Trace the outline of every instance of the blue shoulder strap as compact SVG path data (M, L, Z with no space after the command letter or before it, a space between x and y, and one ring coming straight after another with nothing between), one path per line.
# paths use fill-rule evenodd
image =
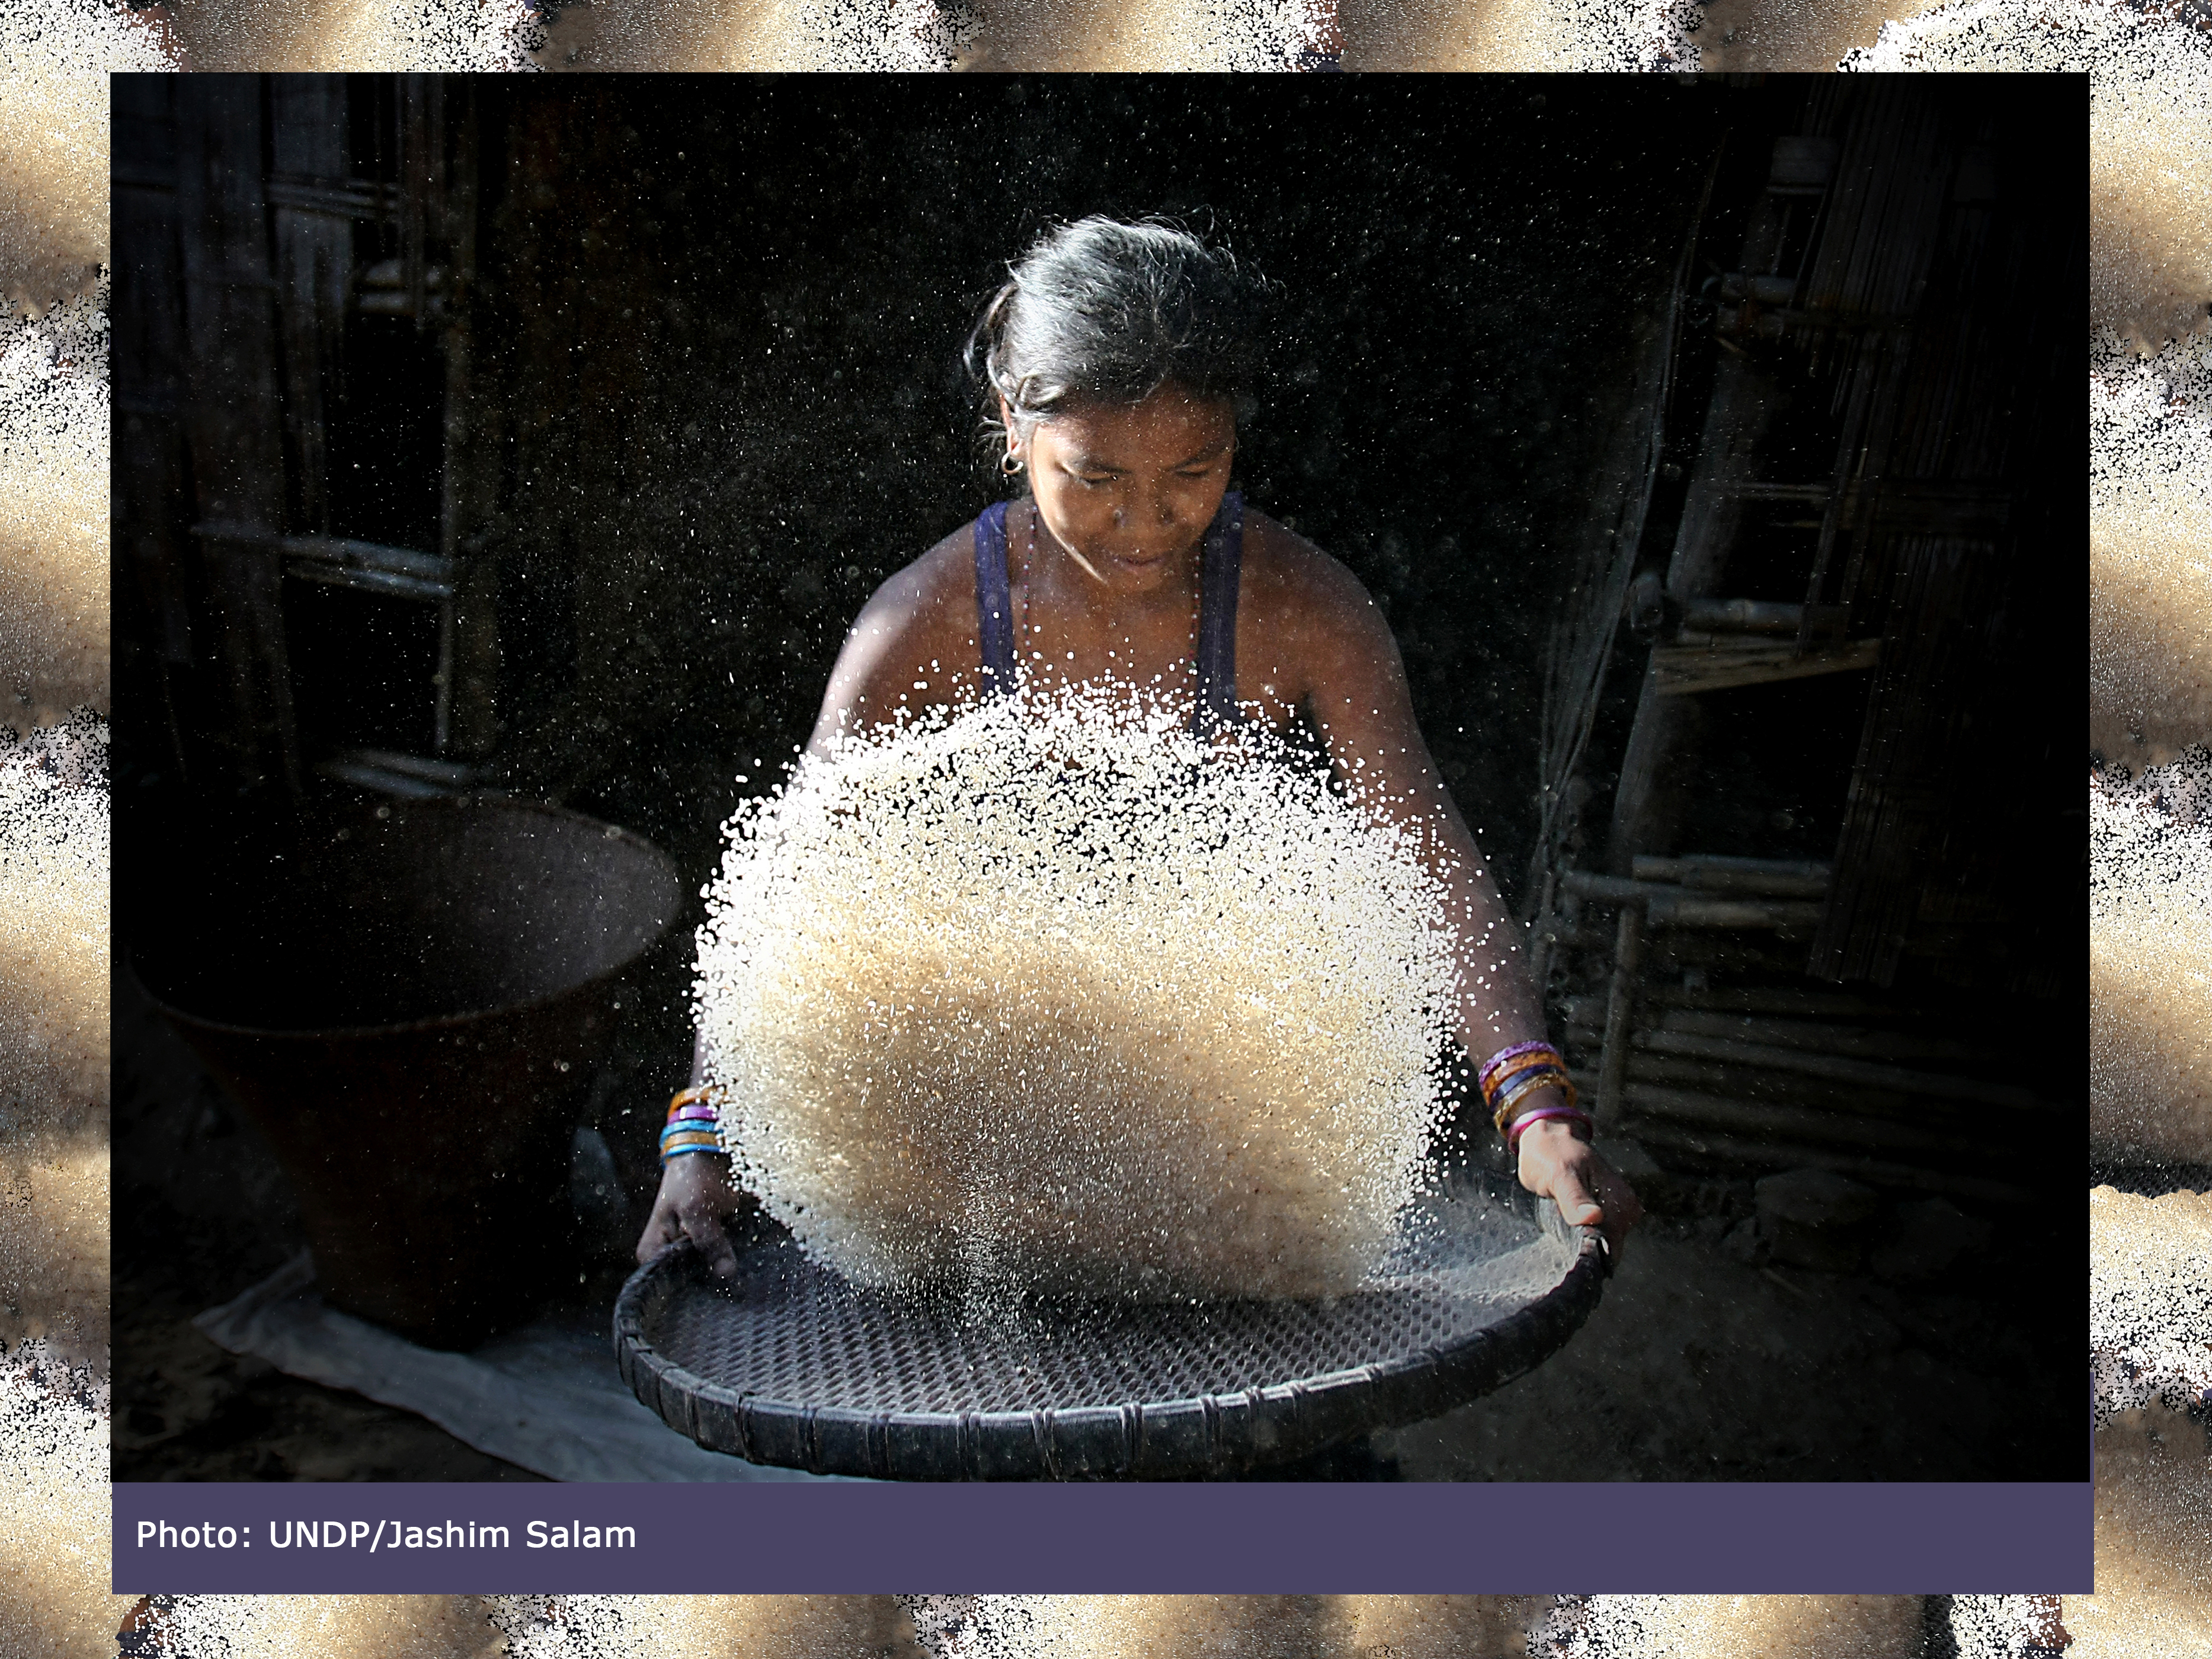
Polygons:
M1006 526L1008 503L1000 501L987 508L975 521L974 556L981 664L985 696L1010 694L1015 686L1015 649Z
M1239 721L1235 678L1235 626L1241 574L1243 506L1241 493L1227 491L1204 541L1200 577L1200 630L1197 650L1198 700L1193 718L1193 733L1203 738Z
M1243 504L1240 493L1229 491L1206 535L1201 559L1200 633L1197 649L1198 701L1193 719L1193 731L1202 738L1238 721L1235 676L1235 623L1241 574ZM1006 526L1008 503L998 502L985 510L975 521L974 556L981 664L986 695L1005 695L1015 688L1016 662Z

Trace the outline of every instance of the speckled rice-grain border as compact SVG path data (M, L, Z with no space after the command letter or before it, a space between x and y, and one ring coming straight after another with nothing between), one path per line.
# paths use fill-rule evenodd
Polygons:
M51 1363L38 1371L36 1353L20 1348L9 1357L4 1388L9 1401L44 1422L46 1450L11 1467L7 1479L19 1500L34 1486L58 1498L84 1499L52 1516L58 1528L44 1542L49 1557L75 1557L88 1576L100 1574L106 1549L103 1451L106 1410L105 1378L57 1376ZM0 0L0 35L14 34L36 17L68 27L71 18L112 31L112 25L89 0ZM1559 68L1590 60L1592 37L1602 37L1610 25L1603 9L1561 5L1569 20L1544 52L1543 60ZM1789 52L1769 54L1775 61L1760 62L1754 38L1730 51L1708 49L1712 68L1817 69L1826 64L1790 60ZM108 1629L51 1632L62 1644L52 1651L105 1656L113 1650ZM2046 9L2033 0L1993 0L1988 9L2021 15ZM604 1645L574 1626L586 1646L560 1645L541 1650L581 1653ZM0 74L21 74L16 63L0 57ZM504 52L507 41L495 34L487 44L488 52ZM103 73L106 59L96 58L80 72ZM1785 2L1775 9L1784 15L1817 9L1791 6ZM459 5L426 7L433 14L459 13ZM432 67L427 63L395 63L380 68ZM1673 67L1689 67L1692 60L1678 55ZM1923 10L1907 2L1899 11ZM1619 44L1598 38L1598 48ZM2212 617L2212 595L2207 595L2207 614ZM15 274L0 270L0 284ZM456 34L474 38L465 27Z

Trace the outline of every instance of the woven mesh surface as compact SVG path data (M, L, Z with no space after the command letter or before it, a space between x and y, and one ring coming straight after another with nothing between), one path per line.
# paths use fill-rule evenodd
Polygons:
M1185 1304L1022 1304L1007 1299L889 1294L860 1290L810 1261L779 1231L761 1227L742 1248L735 1281L714 1281L682 1246L635 1275L617 1309L617 1339L624 1370L641 1398L687 1432L765 1461L840 1463L823 1453L817 1419L899 1423L908 1437L940 1426L948 1443L999 1427L1016 1453L1032 1436L1023 1419L1104 1408L1141 1417L1170 1403L1297 1394L1328 1378L1340 1399L1386 1376L1398 1389L1376 1386L1367 1426L1378 1426L1418 1373L1456 1365L1457 1392L1468 1398L1525 1370L1566 1339L1595 1298L1594 1245L1515 1188L1498 1182L1461 1185L1418 1214L1375 1288L1334 1300ZM750 1429L708 1427L715 1403L743 1409ZM1264 1449L1321 1435L1318 1420L1312 1435L1264 1433ZM776 1422L799 1424L799 1442L757 1429ZM1203 1455L1215 1465L1229 1455L1209 1433ZM1339 1414L1327 1437L1361 1425ZM871 1464L896 1454L867 1450Z

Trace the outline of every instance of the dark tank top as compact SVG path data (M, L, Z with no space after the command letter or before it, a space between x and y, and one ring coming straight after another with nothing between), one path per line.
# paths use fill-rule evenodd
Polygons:
M1228 490L1204 538L1201 560L1199 631L1196 654L1198 696L1192 720L1193 732L1202 738L1241 721L1235 690L1235 628L1241 568L1243 504L1240 493ZM981 667L985 696L1010 694L1016 683L1017 664L1006 527L1008 502L991 505L975 521L974 556Z

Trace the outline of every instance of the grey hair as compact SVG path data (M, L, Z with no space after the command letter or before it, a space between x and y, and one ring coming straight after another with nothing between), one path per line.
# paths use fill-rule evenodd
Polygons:
M1241 421L1248 416L1259 364L1261 313L1273 292L1263 278L1179 225L1158 217L1128 222L1094 215L1047 232L1016 263L970 334L966 362L986 400L985 424L1003 445L1007 436L995 407L1002 397L1018 433L1081 398L1137 403L1170 381L1203 398L1231 399Z

